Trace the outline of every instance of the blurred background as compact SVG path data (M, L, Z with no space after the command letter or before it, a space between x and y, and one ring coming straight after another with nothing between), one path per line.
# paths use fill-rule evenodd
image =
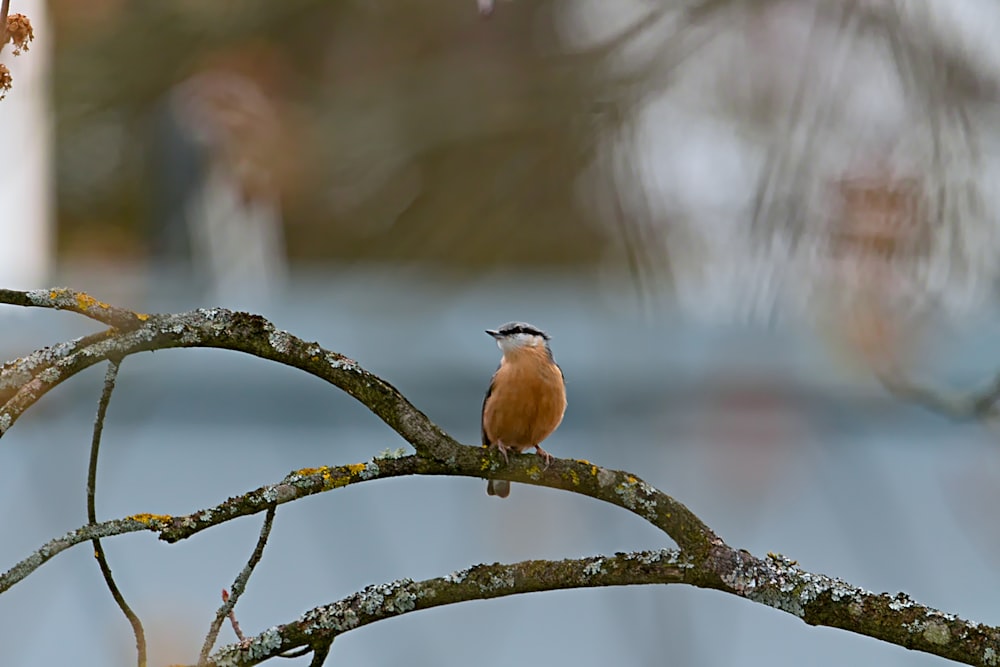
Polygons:
M280 327L350 356L389 380L456 438L476 442L482 393L500 355L483 329L517 318L548 329L568 382L570 410L547 450L635 472L687 504L734 547L785 553L803 566L876 591L904 591L922 602L987 624L999 625L1000 532L990 517L1000 497L1000 434L989 424L957 422L894 398L876 379L889 370L951 392L983 386L1000 367L996 300L1000 155L1000 8L990 0L893 1L575 0L336 2L12 1L34 23L36 39L27 55L3 54L15 81L0 110L13 158L3 163L0 196L16 214L0 220L0 286L20 288L68 285L138 311L174 311L217 305L261 312ZM98 492L98 516L192 512L305 467L361 461L402 442L352 400L298 372L217 350L174 350L126 359L106 425ZM481 479L402 479L350 488L282 507L265 556L237 610L243 630L252 634L376 582L437 576L480 562L572 557L671 545L664 536L630 515L583 498L516 484L508 502L486 497ZM331 660L354 664L801 665L940 665L945 661L838 631L808 627L789 615L709 591L668 587L546 593L422 612L357 630L336 641ZM49 394L3 438L0 456L0 568L7 568L53 537L84 524L87 445L104 371L94 368ZM220 598L251 552L261 519L255 516L171 546L134 534L104 544L121 587L146 624L153 664L193 662ZM5 665L134 665L131 631L108 595L88 548L60 555L0 598L0 654ZM0 358L9 359L95 329L91 322L65 314L2 308Z

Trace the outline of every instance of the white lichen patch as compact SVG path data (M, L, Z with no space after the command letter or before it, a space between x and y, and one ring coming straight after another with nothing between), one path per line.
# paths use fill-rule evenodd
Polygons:
M983 657L983 663L991 667L995 667L1000 664L1000 655L993 647L988 647L984 650Z
M181 344L192 345L199 343L201 340L201 333L192 328L185 327L180 339Z
M647 484L639 482L634 478L629 478L627 482L617 485L614 492L621 497L623 505L629 509L641 514L651 520L655 520L657 516L655 502L649 499L648 496L655 491Z
M12 416L8 413L0 414L0 434L6 431L12 426Z
M389 610L398 613L405 613L413 610L416 606L417 596L409 590L399 590L389 601Z
M50 290L39 290L30 290L26 292L27 299L35 306L45 306L55 301L55 299L50 297ZM53 292L61 292L64 288L58 288Z
M651 552L645 552L638 554L640 562L647 565L654 564L660 564L668 566L674 566L683 569L689 569L695 567L691 562L683 558L680 551L673 549L662 549L662 550Z
M415 608L417 596L406 588L414 583L409 579L404 579L392 583L369 586L359 594L358 606L361 611L371 616L393 615L407 612Z
M272 330L268 336L268 342L272 349L279 353L284 354L288 353L293 339L288 332L281 330Z
M604 558L600 558L586 565L583 570L583 574L588 577L597 575L601 573L604 562Z
M332 369L355 372L361 372L361 370L355 361L340 355L329 353L326 358L327 363Z
M499 576L495 574L491 575L487 584L480 586L480 589L485 592L489 592L513 588L516 582L512 573L508 571Z
M272 627L261 633L250 645L247 649L247 655L251 658L263 658L273 653L276 649L280 648L282 642L280 633L276 627Z
M377 477L380 473L380 467L373 461L372 461L365 464L364 469L359 474L360 479L365 480Z
M756 561L745 561L722 579L737 593L752 600L802 617L807 606L821 595L828 593L834 601L849 600L850 604L861 605L864 597L873 594L854 587L840 580L820 575L805 573L796 566L785 565L783 560L772 559L762 564Z
M912 607L917 604L904 593L898 593L888 605L889 609L898 612Z
M343 603L312 609L301 617L307 635L318 631L323 632L333 631L338 632L345 632L358 626L360 621L355 611Z
M402 447L394 449L387 448L378 453L372 460L390 460L402 458L406 455L406 450Z
M449 583L456 584L461 584L466 578L470 571L467 567L466 569L456 571L449 574L444 577L444 580Z

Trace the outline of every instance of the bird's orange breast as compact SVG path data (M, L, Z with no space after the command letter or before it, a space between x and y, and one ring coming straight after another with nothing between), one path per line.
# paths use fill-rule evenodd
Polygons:
M484 407L483 429L490 443L502 442L506 447L519 451L536 446L551 434L561 422L566 408L566 394L561 371L542 347L517 352L504 358L493 380L491 394Z

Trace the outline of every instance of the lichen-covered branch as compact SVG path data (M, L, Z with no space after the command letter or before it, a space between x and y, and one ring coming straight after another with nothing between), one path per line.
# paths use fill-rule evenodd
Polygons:
M621 578L631 570L608 569L612 579L596 577L604 563L615 564L621 559L584 559L587 577L569 577L576 569L559 570L568 576L539 580L531 590L648 583L681 583L728 592L798 616L810 624L840 628L968 664L997 666L1000 662L1000 629L973 623L917 603L902 595L876 594L827 576L807 572L778 555L761 559L729 546L708 530L700 540L690 540L691 548L660 554L683 572L657 581ZM165 541L174 542L230 520L262 511L298 498L367 481L407 475L436 475L495 476L580 492L579 473L590 474L601 493L588 484L585 493L622 506L663 528L670 521L650 509L675 503L684 513L690 510L650 487L651 498L633 487L643 483L628 473L603 469L584 462L556 460L550 469L564 468L562 472L539 469L533 455L514 455L509 469L488 472L489 458L486 449L462 446L475 458L457 457L454 463L432 462L417 456L376 459L368 463L296 471L277 484L269 485L186 516L139 515L82 528L49 543L0 577L0 593L25 577L57 553L96 534L103 537L142 530L154 531ZM220 650L208 664L252 664L301 645L297 629L309 614L295 623L280 627L281 641L275 645L274 629L254 638L244 653L231 646ZM523 583L486 595L451 600L478 599L527 592ZM312 637L331 639L350 627L331 628ZM447 603L444 597L415 609ZM346 601L322 609L346 609ZM364 621L369 623L385 616L383 612Z
M130 327L126 331L115 333L68 353L29 378L10 379L9 374L19 369L17 364L0 369L0 387L17 390L0 408L0 438L24 411L62 381L93 365L109 358L122 358L139 352L180 347L208 347L240 351L298 368L332 383L364 404L415 447L422 455L440 459L447 458L449 445L457 444L388 383L363 369L353 360L282 331L260 316L221 309L203 309L175 315L138 315L107 306L108 322L123 320ZM4 298L7 291L0 291L0 303L12 303ZM105 314L104 307L96 306L100 314ZM36 298L30 305L41 305Z
M106 330L40 349L28 355L0 365L0 406L6 403L19 391L35 378L61 360L78 351L106 338L115 333L114 329Z
M490 599L525 593L575 588L684 582L687 565L677 550L663 550L558 561L538 560L509 564L479 565L441 577L416 582L407 579L381 585L374 585L334 603L309 610L295 621L269 629L245 643L225 646L211 656L207 664L216 667L258 664L283 652L305 646L322 647L344 632L381 620L420 610L467 601Z
M528 454L510 455L510 465L502 468L486 448L457 445L451 461L440 462L413 455L375 459L366 463L305 469L293 472L280 481L228 499L218 505L183 516L142 514L83 527L45 545L0 576L0 594L17 583L58 553L74 545L90 539L146 530L157 533L161 540L173 543L234 519L267 511L272 507L312 495L368 481L414 475L436 475L492 477L574 491L623 507L651 522L669 535L690 553L706 554L711 546L723 543L681 503L650 486L630 473L603 468L587 462L556 459L546 470L539 466L537 456Z
M647 551L560 561L527 561L510 565L481 565L437 578L417 582L406 580L371 587L337 602L312 609L293 622L273 627L243 643L223 647L212 656L207 664L222 667L258 664L285 651L305 646L322 647L344 632L387 618L447 604L533 592L607 586L682 583L726 591L795 614L808 623L843 628L884 639L890 635L897 644L971 664L996 665L998 631L919 605L903 596L878 595L825 576L808 573L781 557L758 559L727 547L714 559L697 564L679 550Z
M486 448L461 445L436 426L393 387L348 358L280 330L260 316L219 309L202 309L183 314L142 316L71 296L73 292L53 290L48 301L31 293L0 291L0 302L76 310L117 328L49 350L0 368L0 389L8 396L0 408L0 435L11 427L19 416L55 385L97 362L151 350L178 347L211 347L240 351L292 366L330 382L363 403L416 449L416 455L380 457L366 463L295 471L281 481L229 499L216 506L184 516L139 515L83 527L49 543L0 576L0 593L17 583L57 553L83 541L143 530L155 532L166 542L174 542L233 519L265 511L306 496L371 480L408 475L446 475L504 479L571 491L617 505L657 526L676 542L680 550L565 561L532 561L511 565L480 566L448 577L420 582L406 581L370 589L334 604L312 610L297 621L268 630L242 646L220 648L208 664L251 665L290 649L307 647L320 656L338 633L390 616L449 603L536 591L595 586L658 583L682 583L723 591L791 613L811 624L837 627L968 664L1000 666L1000 629L972 623L913 602L903 595L875 594L832 578L807 572L779 556L761 559L729 546L681 503L629 473L607 469L584 461L557 459L544 468L533 454L512 455L508 466Z
M273 505L267 510L257 543L247 563L238 575L231 587L231 594L223 592L224 601L210 626L199 657L199 665L204 665L215 642L224 620L229 616L233 621L235 631L242 637L233 614L233 610L244 590L249 579L260 560L269 538L277 506Z
M162 526L162 520L167 517L145 514L140 514L124 518L86 525L48 542L19 563L0 575L0 594L29 575L50 559L65 550L83 542L87 542L93 539L157 529Z
M0 303L19 306L71 311L120 330L129 330L139 326L149 317L144 314L113 306L82 292L65 288L54 288L41 290L22 290L0 289Z

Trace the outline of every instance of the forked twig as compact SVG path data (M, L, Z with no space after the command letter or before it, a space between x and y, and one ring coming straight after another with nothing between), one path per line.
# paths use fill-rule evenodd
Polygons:
M229 617L237 637L242 642L246 641L240 629L233 610L250 577L261 558L271 530L276 510L276 505L272 504L267 510L257 543L247 563L236 578L231 588L231 595L223 590L223 604L218 610L203 644L199 658L199 665L205 665L225 618Z

